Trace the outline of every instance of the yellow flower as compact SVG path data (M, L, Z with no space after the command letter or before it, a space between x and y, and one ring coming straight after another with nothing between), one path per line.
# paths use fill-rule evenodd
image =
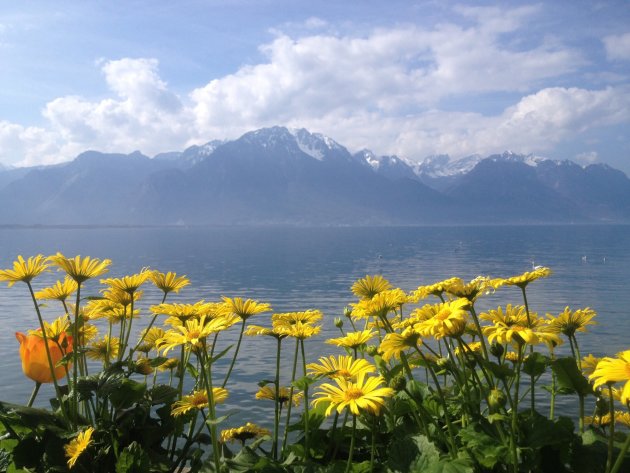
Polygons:
M480 353L481 351L481 342L477 341L478 342L472 342L467 344L462 351L459 346L455 348L454 355L459 356L461 352L466 354L473 353Z
M135 362L133 367L133 371L146 376L154 372L154 369L149 359L144 357L139 357Z
M30 257L25 261L23 257L20 255L17 260L13 262L13 269L0 270L0 281L6 281L9 287L13 286L16 282L21 282L30 283L31 280L43 272L47 270L48 266L46 258L41 254L34 257Z
M582 371L585 375L590 376L594 371L601 358L596 357L590 353L588 356L582 358L581 363Z
M36 299L49 300L57 300L63 302L77 290L77 283L72 279L66 276L63 282L58 281L51 287L45 288L35 293Z
M464 298L472 302L473 302L477 299L479 295L487 294L493 292L494 288L490 281L490 278L483 276L479 276L467 283L465 283L461 278L451 278L445 286L445 291L459 298Z
M397 288L380 292L376 294L370 299L364 299L353 305L352 315L355 319L359 319L371 317L380 317L385 318L388 313L398 309L409 300L408 296L401 289Z
M66 332L69 332L70 324L67 316L61 316L56 319L51 323L43 321L44 328L46 335L49 340L60 341L61 337L66 335ZM42 337L41 328L36 330L29 330L29 335L34 335Z
M274 331L282 335L303 340L319 334L321 327L302 323L300 322L293 324L277 321L273 323Z
M79 284L91 278L97 277L108 271L107 267L111 264L111 260L107 259L101 260L87 256L83 258L76 256L73 258L66 258L62 253L58 253L48 258L59 267L59 270L65 271L69 277L76 281Z
M110 361L118 356L120 343L119 338L115 337L110 338L109 336L106 336L101 340L94 342L87 347L86 356L90 359L103 362Z
M229 429L221 431L221 442L225 443L228 442L240 441L244 445L247 440L258 438L271 434L269 430L258 426L247 421L246 425L236 428Z
M166 371L174 369L178 367L180 361L179 358L171 357L173 358L168 358L165 362L158 366L158 370L161 371Z
M159 327L152 327L147 330L143 330L140 338L144 337L143 342L145 343L150 347L149 350L157 348L156 344L159 339L163 338L166 333L165 330Z
M566 337L573 337L576 331L585 332L587 325L595 324L597 323L591 320L596 316L595 310L588 308L571 311L568 306L556 317L550 314L547 314L550 330L556 333L563 333Z
M361 373L375 373L376 367L364 359L354 359L353 357L345 355L340 355L336 357L331 355L331 356L319 358L319 363L311 363L306 365L310 375L317 375L326 376L332 379L339 377L350 379L355 378Z
M513 285L517 286L521 288L525 288L529 283L537 279L545 277L549 277L552 273L550 269L546 267L541 267L529 272L525 272L520 275L504 279L498 279L493 281L494 287L498 287L501 285Z
M423 336L427 337L432 336L437 339L445 337L460 337L465 331L468 314L467 310L470 304L467 299L461 298L454 301L436 305L434 310L436 314L431 318L421 322L414 326L415 330Z
M216 309L216 303L207 303L202 300L193 304L171 303L164 303L150 307L151 312L155 314L166 315L170 318L176 318L182 323L190 319L197 318L215 311Z
M80 455L94 442L91 438L94 431L93 427L88 427L84 432L79 433L77 437L71 441L64 447L65 451L65 455L68 459L67 462L68 468L72 469Z
M381 275L367 275L363 278L359 279L352 285L351 290L359 299L370 299L381 292L391 289L391 284Z
M399 359L402 352L411 348L414 348L423 342L420 339L420 334L411 327L404 329L401 333L389 333L385 335L379 347L379 352L381 352L383 360L387 362L392 358Z
M374 414L379 414L385 403L385 398L390 397L394 394L394 390L388 387L383 387L384 379L380 376L373 376L367 377L365 373L360 373L357 377L356 381L348 380L342 377L335 378L336 385L325 383L318 388L321 389L313 394L317 397L313 402L314 406L323 402L329 404L325 414L327 416L334 410L341 414L346 407L355 415L359 415L362 411Z
M419 286L416 291L413 292L411 296L412 301L417 303L419 301L429 296L429 295L433 295L437 297L441 297L446 290L446 287L452 285L455 280L460 278L451 278L446 280L435 283L431 285Z
M250 299L243 300L242 298L238 297L232 298L226 297L222 297L222 299L227 311L245 320L254 315L272 310L271 306L267 303L263 303Z
M320 321L323 317L322 311L317 310L308 310L304 311L296 312L281 313L277 313L272 315L272 322L279 322L287 324L294 324L298 323L307 324L312 324Z
M489 310L488 312L484 312L479 315L479 319L491 322L495 324L502 324L508 326L515 325L528 326L528 321L525 306L521 305L512 306L510 303L505 307L505 312L500 306L495 310Z
M292 404L297 407L300 403L303 397L303 393L295 391L291 397L291 392L290 388L284 387L281 386L278 393L278 400L281 406L287 403L291 399ZM275 401L276 397L276 393L275 386L271 385L266 385L261 387L255 395L255 399L262 399Z
M178 293L181 289L190 284L190 282L185 275L183 276L177 276L177 274L172 272L164 273L153 271L150 276L150 278L154 285L166 294L173 292Z
M208 407L208 398L206 390L198 390L189 395L183 396L181 400L174 402L172 406L171 414L175 417L185 414L194 409L201 410ZM212 392L215 405L224 402L228 396L228 392L225 388L215 387Z
M606 357L599 361L595 370L589 378L595 380L594 387L597 388L605 384L610 384L623 381L626 382L622 390L620 400L626 406L630 400L630 349L618 354L616 358Z
M53 382L53 375L51 371L46 350L46 346L40 332L38 335L32 334L26 335L17 331L15 334L16 338L20 344L19 352L22 364L23 373L29 378L36 382L43 383L49 383ZM54 376L57 381L67 375L68 366L56 366L66 354L72 352L73 348L72 337L65 334L60 335L59 345L52 340L46 340L54 369Z
M147 269L142 269L140 273L124 276L120 278L112 278L102 279L100 282L107 285L113 289L124 292L131 295L136 292L143 283L151 276L152 272Z
M132 301L138 301L142 296L143 292L138 290L132 293L113 287L109 287L109 288L102 290L103 296L108 300L122 307L126 307L130 305Z
M199 320L195 319L187 320L182 326L176 326L166 332L163 338L157 340L156 344L159 350L162 350L164 355L177 346L184 345L188 348L195 346L200 342L205 340L208 335L224 330L226 327L225 322L221 319L206 320L206 316L202 316Z
M488 337L488 341L491 343L495 342L501 344L511 343L519 346L525 344L533 345L543 343L554 346L561 344L562 342L557 334L535 327L530 327L519 325L515 325L507 326L503 324L496 324L492 326L483 328L484 335Z
M281 339L287 336L280 333L273 329L274 328L269 328L256 325L250 325L245 329L244 334L248 336L269 336L277 339Z
M349 332L343 337L327 339L326 343L334 345L341 347L350 348L357 348L365 344L377 334L371 330L362 330L364 331L353 332Z

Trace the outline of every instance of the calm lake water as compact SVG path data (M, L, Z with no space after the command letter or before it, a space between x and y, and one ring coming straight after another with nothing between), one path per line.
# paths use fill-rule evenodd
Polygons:
M582 354L612 355L630 346L630 226L466 226L365 228L0 228L0 268L9 268L19 253L25 257L42 253L46 255L60 251L69 257L77 254L114 260L108 276L115 277L134 273L145 267L186 274L193 283L179 294L168 298L170 302L194 302L201 299L218 301L222 295L247 297L269 302L276 312L319 309L326 315L321 336L307 342L307 354L314 362L319 354L340 353L333 347L323 344L324 338L340 335L332 322L354 298L349 289L353 281L368 274L382 274L395 285L407 291L453 276L470 279L478 275L509 277L531 269L532 263L553 268L553 277L532 283L527 289L532 311L558 313L568 305L572 308L591 307L597 311L599 324L580 338ZM20 283L11 288L0 286L0 358L2 362L1 400L25 404L33 384L22 375L14 332L37 328L37 319L25 285ZM259 380L273 378L275 342L265 338L246 338L232 379L228 408L240 408L242 420L268 418L273 406L252 399ZM521 303L520 289L505 288L478 302L478 311L510 302ZM158 303L160 294L148 287L141 307L147 317L149 305ZM61 275L53 271L34 281L36 290L51 284ZM50 303L43 310L48 321L62 314L57 304ZM45 405L53 390L47 385L39 392L38 405ZM96 295L99 286L91 281L82 295ZM222 340L225 345L234 342L235 334ZM266 314L252 318L252 323L261 323ZM284 363L289 370L290 357L288 348Z

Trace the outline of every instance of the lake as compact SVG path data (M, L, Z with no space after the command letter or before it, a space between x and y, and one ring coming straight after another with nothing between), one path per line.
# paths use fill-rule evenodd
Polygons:
M87 228L0 228L0 268L8 268L19 254L27 257L41 253L48 255L60 251L67 256L83 255L114 260L107 277L117 277L137 272L144 267L186 274L193 283L178 295L169 296L169 302L218 301L222 295L247 297L270 303L276 312L320 309L325 316L321 337L307 341L307 354L314 362L319 354L342 353L322 342L326 338L340 335L332 322L354 298L349 289L355 280L368 274L382 274L395 285L407 291L453 276L470 279L478 275L501 277L516 275L531 269L532 264L548 266L555 272L550 278L532 283L527 289L531 309L540 313L558 313L568 305L572 308L590 307L596 310L598 324L579 338L582 354L612 355L630 346L630 226L616 225L603 226L542 225L538 226L462 226L339 228L249 227ZM3 361L0 399L25 404L33 386L21 371L15 332L38 327L37 320L25 285L20 283L11 288L0 287L0 355ZM272 406L253 399L257 381L272 378L275 342L266 338L246 338L232 380L228 408L239 407L247 420L268 417ZM498 293L478 301L478 311L509 302L522 303L518 288L503 288ZM141 306L146 317L149 305L159 303L160 294L148 286ZM52 283L62 274L51 272L33 281L36 291ZM44 309L44 317L49 321L61 314L58 304L50 303ZM52 392L51 386L44 386L36 403L43 406ZM96 295L99 285L91 280L82 295ZM267 315L251 318L252 323L260 324ZM288 354L283 361L288 372L290 362Z

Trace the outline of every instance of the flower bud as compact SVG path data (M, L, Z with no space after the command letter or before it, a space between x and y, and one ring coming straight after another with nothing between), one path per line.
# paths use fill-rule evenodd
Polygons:
M334 322L335 327L340 328L342 328L344 323L342 319L339 317L335 317Z
M498 389L492 389L488 396L488 403L491 410L496 411L501 408L505 406L507 400L506 396L504 392Z
M493 343L490 347L490 353L494 356L498 358L502 356L505 350L504 349L503 345L497 343Z
M372 345L369 345L366 347L366 351L369 356L373 357L377 355L378 355L378 349L376 346Z
M352 309L349 307L345 307L344 310L344 315L346 318L350 318L352 314Z
M389 387L393 389L398 392L404 390L406 385L406 381L407 381L404 375L400 374L399 374L393 378L389 381Z

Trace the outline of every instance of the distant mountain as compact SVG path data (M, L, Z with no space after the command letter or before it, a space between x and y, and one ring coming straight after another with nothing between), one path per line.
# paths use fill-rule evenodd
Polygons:
M606 165L579 166L575 163L507 152L483 158L479 154L453 161L446 155L432 156L419 163L397 156L378 156L366 149L354 154L329 137L302 129L271 127L250 132L233 141L213 141L181 151L162 153L150 158L138 152L127 155L86 151L71 162L59 165L16 169L0 168L0 224L216 224L367 225L495 222L630 222L630 181L625 174Z

